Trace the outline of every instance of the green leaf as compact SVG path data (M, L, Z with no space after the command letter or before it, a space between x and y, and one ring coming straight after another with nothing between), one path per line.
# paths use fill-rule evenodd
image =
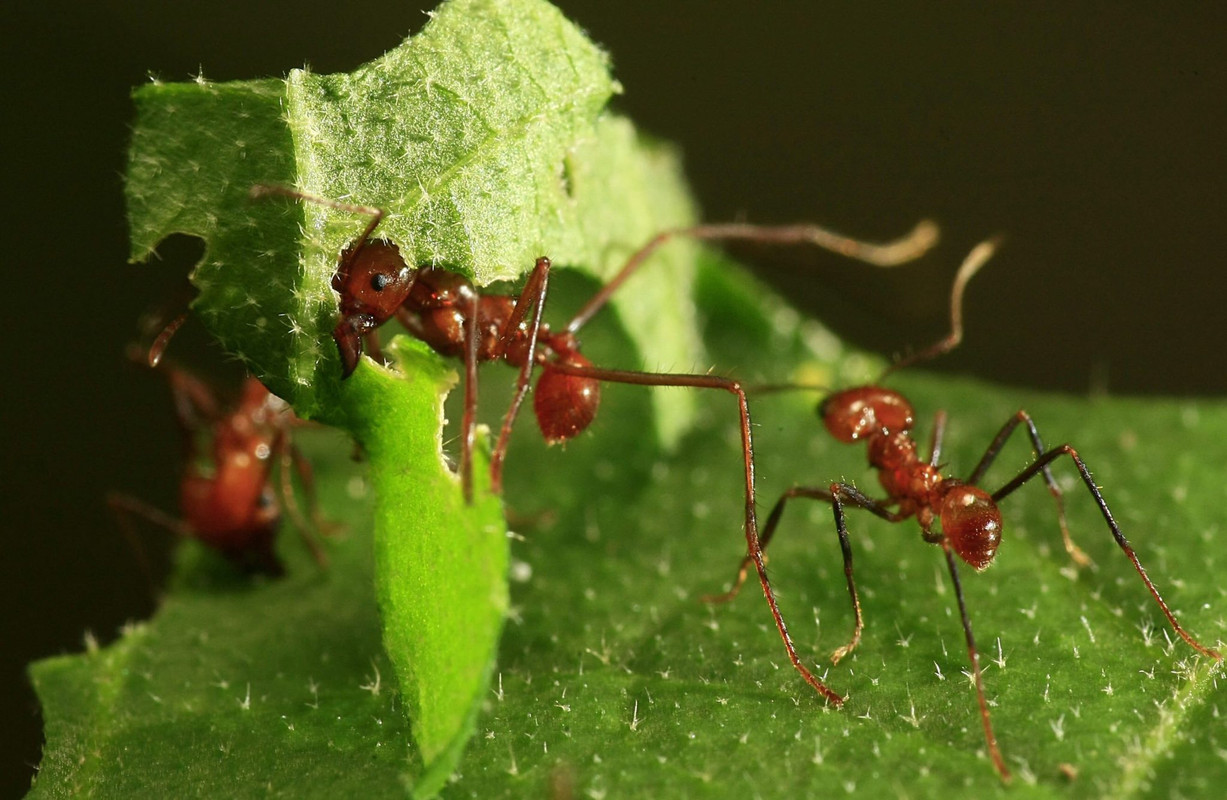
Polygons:
M545 506L558 512L554 523L527 530L513 557L532 565L531 579L512 586L517 615L505 634L499 664L499 694L483 717L451 797L528 797L560 781L573 784L576 796L794 797L799 796L994 796L1007 794L987 757L957 611L940 551L922 541L914 523L891 525L862 512L849 512L856 570L868 628L857 652L834 668L827 658L851 634L851 615L830 507L801 502L789 508L771 554L771 575L802 655L848 702L842 710L827 708L790 667L760 592L751 583L735 602L708 608L697 597L727 587L742 551L736 411L731 399L714 392L676 458L641 467L651 478L636 481L634 468L592 475L592 483L554 491ZM1207 796L1226 779L1220 667L1177 640L1109 532L1070 463L1057 462L1074 536L1099 567L1077 574L1062 548L1053 504L1042 484L1029 485L1003 502L1007 535L996 564L983 574L961 574L984 659L994 726L1015 780L1008 793L1060 797L1070 790L1061 765L1077 770L1074 794L1119 797ZM1227 433L1227 407L1223 403L1063 398L910 371L889 381L916 401L922 441L938 408L949 412L945 457L953 474L968 473L1000 426L1021 406L1031 411L1050 445L1069 440L1078 447L1151 575L1187 627L1207 645L1223 640L1227 599L1219 577L1223 465L1202 455ZM758 316L744 306L745 281L705 274L702 307L709 312L709 350L749 381L809 377L843 387L874 378L882 363L848 351L813 323L802 323L793 342L789 313L768 307ZM798 394L754 398L762 510L794 483L824 486L845 478L878 495L862 449L831 442L813 413L814 399ZM531 509L542 477L567 474L564 462L587 452L545 453L533 474L507 488L513 507ZM622 464L634 416L605 414L590 446L610 463ZM1031 459L1022 438L1009 444L984 483L996 489Z
M857 573L868 627L859 650L824 677L850 700L840 712L824 707L792 670L757 591L713 609L695 599L725 585L742 553L740 463L732 398L722 393L609 387L591 435L550 451L525 427L513 440L506 496L524 543L515 545L510 621L498 650L496 689L484 693L502 617L507 546L494 499L467 508L438 451L442 364L416 343L391 347L412 377L402 380L368 362L343 383L329 335L336 310L327 286L338 254L364 222L313 204L246 200L252 184L275 183L390 209L383 233L420 259L443 262L484 282L526 269L542 252L600 279L652 233L692 218L670 153L640 141L625 121L597 114L612 89L602 57L547 5L524 2L447 4L413 43L348 77L293 73L287 81L152 87L141 92L128 187L136 256L173 231L205 237L198 309L222 340L303 414L342 424L364 443L377 496L372 510L344 444L313 448L326 514L349 524L349 537L330 546L331 567L321 572L291 540L281 544L291 575L281 582L241 581L211 554L187 547L174 590L158 617L104 650L43 662L31 669L46 710L48 745L35 791L45 794L391 796L409 784L425 795L447 780L474 719L478 730L447 796L605 796L988 795L1004 793L986 757L958 623L939 556L908 527L852 514ZM1128 797L1207 794L1226 780L1216 681L1219 669L1162 638L1163 622L1078 483L1067 483L1071 528L1100 571L1074 574L1059 547L1051 500L1035 485L1006 502L1007 540L993 569L965 581L1000 743L1024 794L1068 794L1060 765L1077 768L1076 792ZM1223 403L1064 400L914 373L893 380L925 411L950 411L946 459L965 474L1005 418L1026 405L1050 440L1074 440L1160 587L1192 631L1209 643L1223 636L1221 561L1213 545L1225 467L1203 454L1227 433ZM711 361L751 382L816 372L837 386L868 379L880 366L768 300L742 275L707 265L698 282ZM587 354L603 367L703 364L687 287L697 249L675 245L620 295L619 314L586 328ZM818 664L849 635L850 615L829 508L790 508L772 552L772 576L804 659ZM845 478L876 486L858 450L826 441L805 396L780 394L753 400L763 505L794 482L823 485ZM556 325L594 286L559 275L549 314ZM988 479L1001 484L1030 458L1024 442L1011 443ZM697 402L699 426L683 436L686 402ZM487 415L506 406L482 395Z
M696 598L725 587L742 553L738 449L733 398L718 392L700 394L699 425L672 456L642 442L648 391L608 386L601 418L565 451L545 448L524 430L507 494L522 540L514 545L511 621L501 642L496 679L448 797L524 797L571 783L577 796L998 796L1208 796L1227 779L1219 668L1165 636L1165 622L1115 544L1069 464L1058 464L1074 536L1098 563L1098 572L1073 573L1061 547L1051 499L1041 485L1029 485L1004 503L1006 539L996 563L982 575L963 573L1000 745L1017 778L1003 789L986 756L957 615L940 555L910 523L893 526L854 511L849 519L867 627L860 648L837 667L821 668L830 686L850 696L843 710L826 708L790 668L760 593L752 585L732 604L708 608ZM346 493L354 470L344 448L315 452L328 515L350 520L350 538L330 549L334 565L320 573L291 536L281 546L292 576L284 582L181 587L157 620L101 654L47 661L33 671L47 709L49 746L38 788L56 796L77 785L119 795L204 792L390 796L400 791L396 770L409 748L386 681L378 698L360 689L381 665L364 508ZM939 407L949 411L946 451L952 473L965 474L1004 420L1020 406L1032 412L1049 443L1076 443L1154 580L1188 628L1209 645L1224 637L1223 556L1215 544L1224 467L1203 454L1227 433L1227 404L1195 401L1084 400L1032 393L913 371L890 381L915 401L922 423ZM749 381L807 377L843 386L875 376L882 362L847 349L820 327L762 299L762 289L741 274L704 269L699 292L711 353ZM850 634L851 618L829 507L790 507L771 553L772 577L803 658L819 666ZM813 415L813 398L784 394L753 398L763 508L794 482L823 485L843 477L873 488L862 449L830 442ZM588 338L597 363L633 366L634 350L613 320L601 319ZM1010 442L985 483L994 488L1031 459L1025 441ZM578 306L592 285L574 280L560 288L559 312ZM484 385L512 382L511 371L490 368ZM1073 786L1058 771L1066 763L1079 771ZM250 680L253 707L240 708ZM318 711L308 686L320 685Z

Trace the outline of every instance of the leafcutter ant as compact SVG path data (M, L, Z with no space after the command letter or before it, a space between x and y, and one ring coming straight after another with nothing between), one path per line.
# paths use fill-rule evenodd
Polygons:
M285 571L274 551L274 541L283 508L290 514L317 563L325 565L324 551L311 532L326 528L318 512L311 466L291 440L290 431L299 422L285 402L270 393L258 379L249 376L243 381L238 400L227 409L207 383L182 368L162 362L163 350L187 316L182 314L163 329L146 355L134 357L165 374L171 388L177 419L184 436L187 460L180 487L180 520L136 498L112 492L106 500L129 535L134 537L132 517L139 517L182 538L195 538L243 570L277 576ZM291 471L296 472L305 491L313 521L309 526L295 502ZM279 465L279 487L273 488L274 465Z
M602 382L626 384L720 389L738 395L746 482L747 530L757 537L753 506L753 469L750 418L745 393L736 380L710 375L661 373L599 368L581 354L577 333L659 247L677 237L708 241L745 241L763 244L809 244L878 266L892 266L918 258L937 240L936 225L923 220L910 234L892 243L874 244L854 240L813 225L764 226L734 223L701 225L662 232L635 251L611 281L601 288L560 332L542 322L551 268L550 258L539 257L518 296L483 294L466 277L435 265L409 266L395 243L372 237L386 213L382 209L330 200L281 187L257 185L250 191L253 197L280 195L368 217L366 229L341 252L332 285L339 294L340 317L333 334L341 356L344 378L356 369L364 350L377 353L376 329L392 318L440 354L464 360L465 384L459 469L466 498L471 499L471 455L475 440L477 369L479 362L502 360L519 369L516 388L491 457L491 489L501 492L503 466L512 426L529 391L534 367L542 368L533 397L535 416L544 438L551 443L564 442L586 429L596 415Z
M946 413L937 412L927 461L920 457L912 432L915 414L912 405L901 393L882 387L879 383L833 392L821 402L818 412L831 436L844 443L865 443L870 466L876 470L887 497L876 500L849 483L837 482L818 487L796 486L785 492L771 509L760 540L752 540L730 592L704 599L720 603L736 596L754 565L792 662L806 681L833 705L840 706L845 700L806 669L786 632L764 568L763 552L777 529L787 502L801 497L831 504L854 616L854 629L850 640L831 654L835 664L857 647L863 631L861 607L853 577L852 554L844 513L845 505L860 508L893 523L916 517L925 541L942 547L958 604L989 755L1003 780L1011 777L993 731L984 690L980 661L957 569L956 556L978 572L992 564L1002 538L1002 519L997 504L1036 476L1042 476L1054 500L1065 549L1076 564L1089 565L1091 560L1074 544L1066 523L1062 495L1049 466L1064 455L1070 457L1115 539L1176 633L1197 652L1221 661L1220 653L1201 644L1181 626L1156 588L1119 527L1084 461L1069 443L1047 449L1029 413L1020 409L1003 425L974 469L962 480L942 475L941 452ZM972 250L957 273L951 293L951 329L946 337L887 368L882 378L903 367L933 358L954 349L962 339L962 303L966 284L995 251L998 242L989 239ZM992 494L977 486L1009 437L1021 425L1026 428L1036 460Z

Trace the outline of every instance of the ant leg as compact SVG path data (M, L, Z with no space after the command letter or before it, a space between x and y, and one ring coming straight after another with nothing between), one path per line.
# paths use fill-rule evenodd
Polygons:
M1041 457L1046 451L1038 431L1032 419L1025 410L1019 410L1011 419L1006 422L990 444L981 460L966 480L969 485L978 485L983 475L999 454L1006 441L1019 424L1025 424L1036 458ZM1080 566L1094 567L1093 560L1074 543L1067 524L1062 492L1055 480L1048 466L1044 466L1041 471L1049 491L1056 505L1058 518L1065 549L1073 561Z
M493 493L500 494L502 486L502 469L512 427L531 385L532 372L535 366L536 350L544 304L547 292L551 261L542 256L537 261L498 339L505 352L506 345L518 330L526 315L529 304L533 305L534 312L530 327L524 361L520 368L513 399L504 418L496 445L491 457L491 485Z
M934 421L934 425L930 441L930 454L929 465L933 467L938 467L939 465L945 429L947 421L947 414L944 410L940 410L935 414Z
M189 454L194 453L196 449L195 432L218 421L223 417L213 390L197 377L181 369L164 366L171 390L175 414Z
M855 649L859 643L864 626L861 607L853 578L852 555L841 499L855 506L869 511L882 518L892 522L900 521L903 517L886 509L879 502L868 497L851 485L843 483L832 483L830 489L831 501L844 562L844 570L848 589L854 612L854 631L851 639L847 644L836 649L831 656L832 663L836 664Z
M767 574L758 531L755 503L755 479L751 422L746 394L740 383L732 379L710 375L651 373L608 369L563 363L553 363L548 368L564 373L606 382L650 386L664 386L719 389L736 395L738 402L744 469L745 497L745 534L749 556L754 565L770 610L791 662L806 682L829 702L836 706L842 705L844 698L829 688L804 665L792 641Z
M471 505L473 500L472 473L472 453L476 438L476 415L478 367L477 362L481 329L479 317L480 297L477 291L473 289L470 293L470 306L467 322L467 333L465 355L465 375L464 408L462 419L462 442L460 460L460 472L464 496L466 505Z
M566 332L574 334L595 315L626 280L631 277L651 254L673 238L690 238L702 241L744 241L764 244L787 245L808 244L876 266L891 267L914 260L922 255L935 244L938 238L938 228L931 220L921 220L910 233L894 241L878 244L852 239L818 226L805 224L771 226L740 223L710 224L667 230L656 235L632 255L615 276L598 291L567 325Z
M1200 653L1221 661L1223 656L1217 651L1203 646L1181 626L1150 579L1132 547L1120 529L1085 463L1070 445L1064 444L1045 453L1012 480L991 496L994 501L999 501L1012 493L1032 478L1044 471L1050 463L1063 455L1068 455L1074 462L1084 482L1099 508L1115 540L1132 564L1174 630L1192 647Z
M759 546L763 553L764 562L766 562L766 550L782 517L787 501L800 497L832 502L832 497L828 489L794 486L785 492L773 506L759 540ZM748 571L754 559L748 552L742 559L738 569L738 573L731 588L725 593L705 595L700 598L701 602L714 604L729 602L738 595L748 576Z
M187 319L189 313L185 311L170 321L157 336L150 347L146 357L146 363L151 368L156 368L159 364L170 341Z
M164 528L179 538L189 538L193 535L190 527L184 522L132 496L115 492L108 492L105 501L120 526L125 538L136 555L138 563L152 594L157 591L154 581L152 568L147 555L133 524L133 517L139 517L158 527Z
M303 515L297 503L291 476L291 469L297 471L301 478L315 525L320 523L318 513L313 476L310 466L295 447L289 441L288 436L281 432L276 439L275 450L279 453L280 467L280 489L283 506L290 517L317 564L322 568L327 568L327 558L321 545L312 533L313 527Z
M344 524L326 519L320 509L312 465L297 446L291 443L289 447L291 461L306 494L311 524L321 535L330 536L338 533L344 530Z
M975 643L958 573L955 557L947 541L943 539L941 543L946 559L959 608L970 660L987 745L993 762L1003 781L1008 782L1011 776L1000 751L991 724L988 707L984 692L979 654Z
M778 525L787 501L796 498L806 498L831 503L842 553L846 580L854 614L854 633L849 643L837 649L832 655L832 663L837 663L854 649L859 642L863 628L861 608L853 577L852 553L843 512L841 499L859 508L867 510L888 521L899 521L900 517L880 503L864 495L852 485L837 483L828 488L804 487L794 487L785 492L774 506L769 516L760 541L760 549L765 551ZM752 556L746 555L742 560L737 577L732 588L727 593L700 598L705 602L726 602L736 597L745 581Z
M978 244L965 258L956 275L951 292L951 328L949 333L939 341L922 350L900 359L884 370L878 383L895 371L917 363L930 360L954 349L962 341L963 335L962 309L964 292L967 284L995 252L1001 241L1001 237L994 237Z

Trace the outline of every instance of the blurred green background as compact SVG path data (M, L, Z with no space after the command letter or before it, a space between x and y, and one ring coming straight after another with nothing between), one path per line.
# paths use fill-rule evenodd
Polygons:
M944 328L949 277L966 250L989 233L1007 233L1007 247L970 289L965 347L933 367L992 380L1072 392L1221 395L1227 390L1222 307L1227 298L1220 233L1227 169L1222 143L1227 113L1227 6L1095 3L925 4L746 3L570 0L559 5L609 51L627 94L616 103L647 131L678 143L706 218L775 222L809 219L864 237L894 237L925 215L941 222L945 240L930 258L906 270L883 274L810 252L738 251L761 275L855 343L888 353L932 340ZM175 507L179 442L163 384L123 363L139 314L173 294L195 252L188 242L166 248L164 264L127 266L121 183L132 89L153 73L168 81L279 76L306 63L321 72L344 71L383 52L423 25L428 4L394 2L148 2L36 3L20 0L0 10L2 28L4 307L8 377L0 405L5 442L3 510L0 797L23 792L40 754L40 721L23 669L30 659L78 649L87 628L107 642L125 620L147 616L154 606L149 584L102 503L106 490L125 490L168 510ZM189 363L204 337L187 333L182 349Z

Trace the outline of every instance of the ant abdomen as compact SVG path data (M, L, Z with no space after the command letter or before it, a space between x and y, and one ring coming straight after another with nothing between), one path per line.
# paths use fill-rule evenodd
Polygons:
M1002 521L1000 511L990 495L977 487L948 480L941 501L939 514L942 530L951 547L962 560L978 571L985 569L995 557L1001 541Z
M540 429L548 444L554 444L564 442L585 430L595 417L600 402L600 385L598 380L590 377L568 374L557 369L556 365L591 367L591 362L576 351L559 355L558 361L545 364L533 396L533 405Z

